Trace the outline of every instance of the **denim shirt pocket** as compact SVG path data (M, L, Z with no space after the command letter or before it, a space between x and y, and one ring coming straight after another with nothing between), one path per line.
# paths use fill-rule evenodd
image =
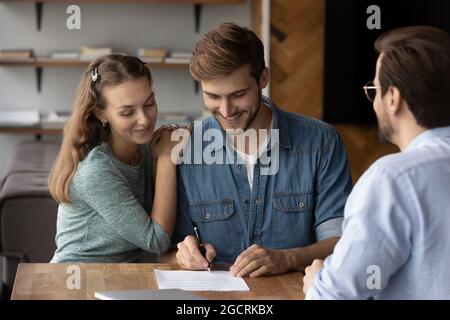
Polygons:
M314 219L312 215L314 204L313 192L284 192L282 193L273 193L273 240L277 248L290 248L304 246L313 243L313 232L312 227Z
M212 244L216 250L217 256L214 262L231 262L239 251L238 245L239 241L239 232L236 217L234 217L235 211L233 199L224 199L217 201L209 201L193 202L189 203L189 214L193 222L194 222L198 225L200 234L204 242Z
M193 222L199 223L203 223L215 221L225 220L231 217L234 213L234 205L232 199L227 199L219 201L212 201L198 202L190 203L190 215Z

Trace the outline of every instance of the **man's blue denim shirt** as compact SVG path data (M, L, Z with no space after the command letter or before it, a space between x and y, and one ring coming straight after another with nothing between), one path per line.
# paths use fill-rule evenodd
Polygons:
M193 234L194 223L198 226L203 242L212 244L217 252L214 262L233 263L239 254L254 243L269 249L282 249L307 246L319 240L341 235L341 224L345 202L351 190L351 178L348 166L345 148L336 131L333 127L318 120L280 110L269 98L263 97L263 102L272 111L272 129L279 129L279 171L272 175L260 174L264 164L257 162L254 171L253 186L250 190L245 164L236 163L232 164L180 164L177 169L178 190L177 194L178 210L174 234L172 240L173 246L183 240L186 235ZM224 134L218 122L211 116L194 128L188 148L193 151L197 132L205 133L209 129L219 129ZM202 150L208 147L208 142L202 142ZM225 142L219 146L225 150Z

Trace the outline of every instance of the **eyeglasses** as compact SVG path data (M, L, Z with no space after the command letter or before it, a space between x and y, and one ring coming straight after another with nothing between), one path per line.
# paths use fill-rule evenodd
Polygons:
M366 84L363 88L365 92L366 96L369 101L374 102L376 95L376 91L377 87L375 85L373 81L370 81L366 83Z

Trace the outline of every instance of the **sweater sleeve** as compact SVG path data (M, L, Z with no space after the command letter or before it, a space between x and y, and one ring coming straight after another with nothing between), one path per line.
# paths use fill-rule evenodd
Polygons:
M71 194L83 201L99 214L113 230L123 238L143 250L155 252L159 254L163 253L169 249L170 243L170 237L165 230L150 217L133 193L125 178L117 170L106 156L99 155L97 160L78 170L72 184Z

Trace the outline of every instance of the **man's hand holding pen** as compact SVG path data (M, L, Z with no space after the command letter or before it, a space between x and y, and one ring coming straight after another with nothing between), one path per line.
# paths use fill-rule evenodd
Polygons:
M201 239L199 231L197 225L194 226L194 231L196 238L197 239L200 252L202 255L202 256L206 258L206 250L202 240ZM210 260L206 259L208 260L208 264L207 269L209 272L211 271Z
M178 250L176 256L177 261L181 268L191 270L205 270L211 267L211 263L216 255L216 252L212 245L203 242L201 247L199 242L195 236L188 235L184 240L177 245ZM204 251L203 255L201 250L205 250Z

